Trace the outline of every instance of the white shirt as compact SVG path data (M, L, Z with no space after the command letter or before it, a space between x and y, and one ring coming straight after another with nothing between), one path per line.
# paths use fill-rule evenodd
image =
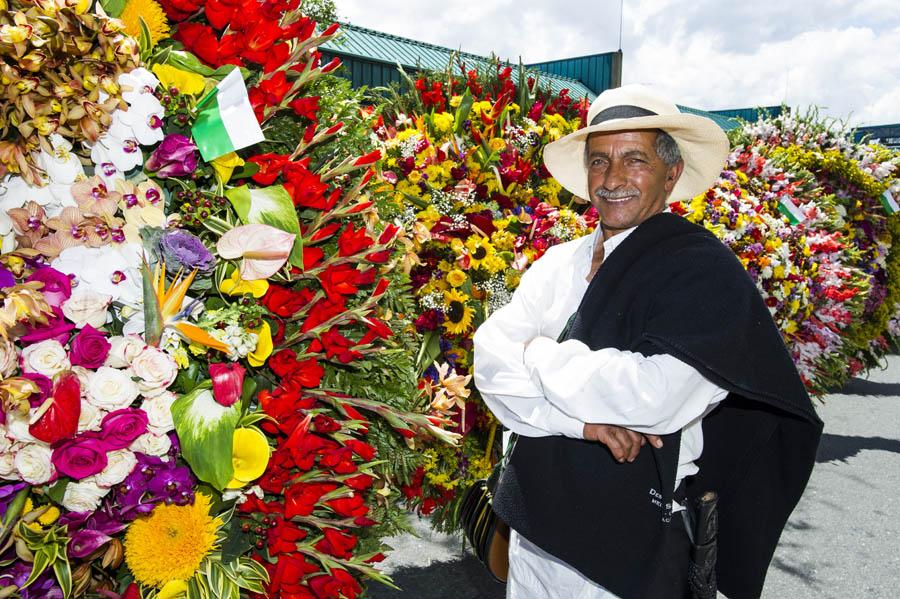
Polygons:
M579 340L555 341L578 306L587 288L594 244L603 237L599 227L591 235L553 247L525 273L510 303L495 312L477 330L474 337L474 381L489 408L506 427L520 435L533 437L559 435L582 439L584 423L616 424L646 434L668 434L682 429L676 485L685 477L699 471L694 463L703 450L701 418L728 394L690 366L667 353L648 357L637 353L608 348L592 350ZM507 597L559 597L610 598L611 594L513 532L510 548L510 578ZM629 229L603 242L606 260L634 229ZM545 589L532 595L530 588Z

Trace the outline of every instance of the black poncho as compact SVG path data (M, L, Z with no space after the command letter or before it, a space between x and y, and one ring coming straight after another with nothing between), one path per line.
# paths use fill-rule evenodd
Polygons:
M811 474L822 425L760 293L733 253L708 231L673 214L663 213L646 220L606 259L586 291L569 334L594 350L609 347L650 355L667 353L687 363L730 394L703 421L704 448L697 475L687 481L689 500L710 489L718 492L720 514L718 576L720 590L732 599L759 597L779 537ZM679 432L665 436L663 449L643 448L633 464L620 464L598 443L561 437L519 438L493 498L495 512L520 534L624 599L662 596L653 574L660 571L658 550L673 531L669 523L680 441Z

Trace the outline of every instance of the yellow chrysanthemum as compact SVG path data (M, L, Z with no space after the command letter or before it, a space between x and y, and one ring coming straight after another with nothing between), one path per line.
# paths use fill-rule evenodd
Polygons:
M443 325L449 334L460 334L465 332L471 327L474 311L467 303L469 296L454 289L444 292L445 308L445 320Z
M477 268L487 259L494 255L495 249L487 238L478 235L474 235L466 239L465 246L468 251L470 262L470 267Z
M128 0L119 18L124 23L126 33L139 40L141 35L140 19L143 19L150 33L151 45L155 46L159 41L168 37L170 32L169 25L162 7L154 0Z
M146 517L135 520L128 529L125 539L125 560L136 581L143 585L161 588L171 581L180 580L186 581L193 577L204 559L215 547L217 530L223 523L221 519L210 515L210 498L197 492L193 505L180 506L160 504Z

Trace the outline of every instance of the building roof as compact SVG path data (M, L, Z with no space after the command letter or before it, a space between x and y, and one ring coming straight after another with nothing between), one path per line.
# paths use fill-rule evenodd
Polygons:
M407 72L422 69L434 71L444 71L455 53L469 67L482 69L490 66L490 60L486 57L444 47L369 29L342 22L341 27L343 34L334 40L324 43L321 49L340 56L381 63L394 67L399 63ZM529 75L539 74L539 84L547 85L556 95L563 89L568 89L570 97L577 99L585 97L592 101L596 96L588 86L575 79L526 67Z
M709 118L719 125L723 130L727 132L738 127L740 122L735 118L713 112L709 112L685 106L677 105L678 109L684 113L693 114Z

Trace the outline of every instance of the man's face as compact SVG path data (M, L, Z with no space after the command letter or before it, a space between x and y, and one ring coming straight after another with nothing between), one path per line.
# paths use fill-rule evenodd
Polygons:
M635 130L616 132L590 134L587 143L587 176L591 202L599 213L606 238L638 225L648 218L663 211L668 197L675 185L683 169L683 161L669 167L658 155L654 147L658 133L654 130Z

